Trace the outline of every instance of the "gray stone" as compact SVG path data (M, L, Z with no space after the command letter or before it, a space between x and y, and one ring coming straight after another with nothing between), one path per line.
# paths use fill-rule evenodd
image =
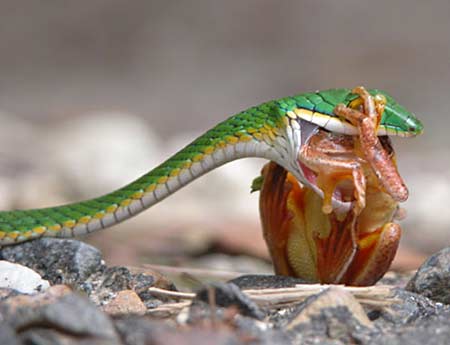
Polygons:
M154 297L148 292L148 288L156 285L157 286L161 279L149 274L141 273L135 274L131 273L129 269L125 267L108 267L92 275L84 282L79 285L79 288L90 296L91 300L98 305L102 305L113 299L118 292L125 290L132 290L136 292L146 306L159 305L159 300ZM163 287L176 290L172 283L171 285Z
M441 250L430 257L423 263L414 276L407 285L406 289L417 293L439 302L446 304L450 304L450 247Z
M400 325L408 325L421 320L429 318L430 316L439 314L443 309L443 305L435 302L423 296L400 288L396 288L392 297L398 301L382 308L366 308L369 316L374 323L376 325L383 328L394 328Z
M24 293L30 294L45 290L49 287L49 283L47 280L43 280L40 275L29 268L24 266L6 261L0 261L0 288L7 288L15 290L19 292Z
M224 325L219 325L216 327L207 327L205 324L203 327L177 328L162 321L148 319L141 317L132 317L116 320L115 322L117 330L124 345L191 345L233 345L256 344L260 344L259 342L241 341L239 335L230 328Z
M102 268L102 259L100 251L94 247L79 241L72 239L43 238L13 246L1 248L0 253L0 258L26 266L38 272L43 278L48 280L53 284L63 284L76 285L86 279L93 273Z
M248 289L256 289L277 288L281 288L294 287L298 284L303 284L307 283L305 280L288 276L268 275L258 275L246 275L240 276L229 281L229 283L233 283L243 290Z
M280 329L275 329L269 326L266 322L258 321L253 318L245 317L241 315L236 315L233 319L233 325L243 337L249 339L253 339L255 344L267 345L278 344L276 345L292 344L293 338L291 334Z
M21 343L17 337L15 333L13 328L12 328L4 322L0 322L0 344L3 345L20 345Z
M441 345L450 343L450 309L438 315L430 316L419 321L421 322L415 322L409 325L398 326L388 331L389 332L384 331L377 334L369 341L363 344L376 345L426 345Z
M208 303L210 303L210 291L214 296L214 302L217 306L226 308L233 306L237 308L242 315L254 318L261 320L265 317L265 313L260 309L258 305L254 302L234 284L230 283L215 283L204 287L198 291L194 300L193 301L193 305L197 301Z
M304 343L306 339L317 341L319 343L361 343L365 339L369 339L374 330L374 326L368 318L362 307L352 295L339 287L331 287L321 293L311 296L297 306L286 318L287 323L281 327L297 337L297 341Z
M105 314L101 312L91 303L86 299L76 294L72 294L63 297L56 303L48 306L42 310L42 317L57 328L64 329L73 334L84 334L94 336L101 338L114 338L116 335L111 321Z
M19 337L23 344L44 345L122 345L118 340L108 339L102 339L89 336L82 336L74 335L61 332L55 329L39 328L34 328L21 333L20 333Z
M0 314L4 322L19 332L26 330L38 329L45 325L45 329L52 329L56 330L60 333L75 336L79 338L100 339L106 339L112 342L116 340L117 336L113 324L108 316L100 311L90 302L86 298L74 293L70 293L56 299L38 299L33 303L23 303L17 302L12 305L5 305L0 307Z
M116 329L125 345L147 345L149 339L164 339L166 334L173 333L175 329L162 321L154 320L150 320L142 317L132 316L125 318L118 318L115 322Z

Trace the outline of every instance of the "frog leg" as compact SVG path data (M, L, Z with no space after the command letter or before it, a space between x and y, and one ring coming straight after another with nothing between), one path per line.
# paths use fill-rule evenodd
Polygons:
M308 141L302 148L299 155L300 162L318 174L316 184L324 192L322 212L329 215L332 211L332 207L331 203L334 191L338 183L347 179L352 179L354 186L354 195L356 200L356 204L353 210L357 216L365 206L365 195L366 183L363 168L356 158L350 157L335 156L317 145L315 141Z
M356 221L357 217L365 207L366 202L365 198L366 194L366 181L363 168L357 159L354 157L334 156L325 150L320 145L315 145L314 139L305 144L300 151L299 158L300 162L312 170L318 172L316 184L324 193L322 211L325 214L329 214L333 211L331 203L334 192L338 183L347 179L352 179L354 190L355 204L352 210L351 220L349 225L351 246L349 255L340 252L340 257L345 259L337 272L335 272L335 282L340 281L347 271L353 261L358 249L356 227ZM335 264L334 267L339 267Z
M289 173L282 167L271 161L262 169L263 183L260 191L260 214L264 237L270 253L276 274L281 275L296 276L309 282L336 283L346 272L356 251L352 243L351 232L347 230L350 225L348 220L354 217L352 213L347 216L340 223L334 214L324 214L321 209L322 205L322 198L311 189L298 183L294 176Z
M381 117L382 112L384 108L383 101L372 96L362 87L357 87L352 91L362 98L364 105L364 112L347 107L342 104L337 105L334 110L335 114L344 118L351 122L359 130L359 142L363 154L386 192L392 196L394 200L401 202L408 198L408 190L396 167L395 163L383 147L377 135L377 130Z
M294 276L298 276L293 270L289 262L287 247L288 240L292 231L292 223L295 216L289 209L287 204L292 194L296 195L303 192L301 187L296 181L288 180L288 172L283 168L274 162L270 162L264 166L261 173L262 177L262 185L260 189L260 200L259 205L260 211L260 215L264 238L269 250L276 275ZM312 270L313 263L308 254L306 264ZM309 248L302 253L309 252Z
M390 222L386 224L374 231L360 234L358 241L358 250L348 270L343 277L342 282L349 285L366 286L375 284L385 273L389 268L391 263L395 256L401 236L401 228L398 224Z

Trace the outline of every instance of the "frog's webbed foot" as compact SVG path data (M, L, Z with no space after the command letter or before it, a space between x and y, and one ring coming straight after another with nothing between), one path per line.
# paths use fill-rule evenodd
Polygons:
M362 101L362 110L353 109L342 104L337 105L334 110L335 114L344 118L351 122L359 130L359 142L363 155L372 168L380 183L389 195L395 200L400 202L405 201L408 197L408 190L403 180L399 174L395 164L383 147L377 135L377 131L384 109L385 99L381 96L372 96L362 87L357 87L352 91L359 95Z

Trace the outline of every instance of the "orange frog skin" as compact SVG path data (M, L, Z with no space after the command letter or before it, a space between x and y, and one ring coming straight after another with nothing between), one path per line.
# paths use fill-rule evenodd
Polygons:
M333 191L343 200L354 200L355 206L346 212L331 210L323 211L324 202L320 196L311 189L302 185L282 167L272 162L263 167L260 200L260 212L264 237L274 264L276 274L294 276L316 283L330 283L362 286L372 285L381 278L388 269L396 253L401 234L401 227L393 221L398 209L398 202L386 191L368 162L358 152L357 138L349 136L345 137L320 130L309 139L312 146L319 157L324 152L331 154L334 163L322 177L323 188ZM395 166L394 154L387 139L381 139L383 150Z

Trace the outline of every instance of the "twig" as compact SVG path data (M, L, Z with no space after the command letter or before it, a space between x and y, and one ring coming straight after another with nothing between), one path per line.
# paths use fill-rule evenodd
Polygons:
M334 285L306 284L290 288L266 289L261 289L257 290L253 289L243 290L253 301L259 305L271 308L277 308L294 304L302 301L310 296L321 292ZM355 287L339 286L346 291L350 293L362 304L374 306L386 306L398 302L392 295L392 289L388 286ZM171 291L152 287L148 290L153 294L159 296L175 298L180 299L191 300L195 297L195 293L181 292Z
M179 299L184 299L191 300L195 297L195 293L183 292L174 291L170 290L162 289L154 287L151 287L147 290L154 295L164 297L169 297Z
M161 305L156 308L150 309L147 311L147 315L157 315L166 314L170 316L179 314L181 310L189 306L191 302L189 301L181 301L183 302L171 303L166 303Z

